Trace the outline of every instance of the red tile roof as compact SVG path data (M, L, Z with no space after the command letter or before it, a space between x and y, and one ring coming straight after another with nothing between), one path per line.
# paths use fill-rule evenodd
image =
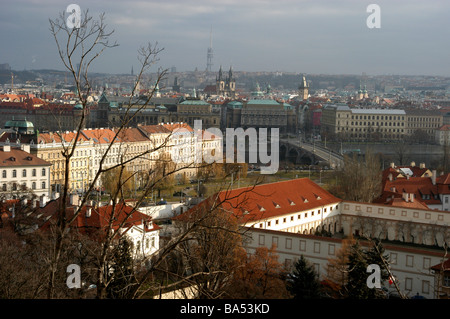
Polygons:
M0 167L7 167L36 166L51 166L51 163L48 162L32 154L26 152L20 149L11 147L11 150L6 152L1 147L0 152Z
M126 142L133 142L148 141L148 139L142 132L142 131L137 128L124 128L118 135L121 141Z
M181 123L175 122L177 123L162 123L161 125L166 128L172 132L176 130L183 129L185 129L189 131L190 132L194 131L193 130L189 124L185 123Z
M119 228L127 230L133 226L141 225L145 223L145 231L154 231L161 228L157 225L151 222L151 216L146 215L134 209L130 206L123 203L117 203L114 208L114 214L112 214L113 210L113 205L97 207L86 205L82 207L76 218L70 226L82 233L89 233L90 231L101 230L107 230L111 218L113 217L114 221L113 222L112 227L116 232ZM42 229L48 229L50 223L56 219L59 208L61 198L50 201L44 208L40 208L39 213L43 213L44 216L51 216L50 220L45 223L42 227ZM76 210L76 206L68 205L67 212L68 219L74 216ZM85 215L90 210L90 216ZM147 225L152 225L148 227Z
M120 137L116 137L116 133L113 129L105 128L102 128L98 129L84 129L81 131L85 138L88 139L93 140L95 144L108 144L114 141L115 137L116 138L115 142L120 141Z
M413 171L413 177L405 177L396 170L397 169L389 168L383 171L383 179L382 192L381 196L373 201L375 203L381 203L393 205L413 205L417 209L421 205L428 207L430 205L438 205L442 204L439 194L450 194L450 173L436 177L436 182L434 185L432 177L428 177L425 173L429 170L425 168L407 166ZM407 204L399 199L391 203L392 197L401 199L403 197L403 193L414 194L414 202L420 202L420 204ZM388 179L389 174L393 175L392 181Z
M438 271L442 271L442 270L446 271L450 271L450 258L445 261L445 262L432 266L431 269Z
M137 127L146 133L149 134L166 133L170 133L171 131L167 128L161 125L140 125Z
M238 218L238 221L243 224L277 216L285 215L307 210L315 209L324 205L328 205L341 202L341 200L307 178L291 180L230 190L224 190L210 197L206 200L186 212L186 213L175 218L181 220L198 209L205 208L209 208L219 204L222 209L231 213Z

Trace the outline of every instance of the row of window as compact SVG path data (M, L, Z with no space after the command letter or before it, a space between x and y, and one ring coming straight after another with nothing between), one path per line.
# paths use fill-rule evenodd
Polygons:
M358 119L363 120L361 119L368 120L405 120L405 117L403 116L388 116L380 115L382 116L376 115L378 116L372 115L352 115L351 119Z
M315 215L315 211L314 210L310 212L310 215L309 214L308 212L297 214L297 220L301 219L302 218L302 214L304 215L304 218L308 218L308 216L314 216ZM273 221L274 223L274 225L279 225L281 220L283 224L284 223L287 223L288 219L288 217L282 217L284 218L277 219ZM292 222L295 220L295 216L293 215L289 217L290 222ZM272 223L272 221L268 221L267 223L267 227L269 227L273 226ZM263 228L263 223L259 223L259 228ZM323 207L323 212L326 213L328 209L325 207L324 209ZM330 208L330 212L333 211L333 207L332 206L328 208ZM317 210L316 214L320 215L320 210ZM339 204L334 207L336 208L334 209L338 209Z
M18 170L14 169L11 172L11 177L13 178L17 178L18 176ZM21 173L21 177L28 177L28 173L29 174L27 169L22 169ZM31 177L37 177L37 169L31 169ZM2 178L8 178L8 172L7 170L3 170L2 173ZM41 176L46 176L46 170L47 169L43 168L41 170Z
M355 125L364 126L368 125L369 126L405 126L405 124L401 122L396 124L396 122L381 122L377 123L373 122L351 122L351 125ZM338 124L340 124L339 121Z
M11 191L26 190L27 188L26 182L20 185L16 183L12 183L10 189L8 189L8 185L5 183L3 183L1 188L3 192L5 192L9 190ZM31 184L31 188L32 190L36 190L38 185L37 182L32 182ZM47 185L45 181L42 181L40 186L42 187L40 188L45 190Z

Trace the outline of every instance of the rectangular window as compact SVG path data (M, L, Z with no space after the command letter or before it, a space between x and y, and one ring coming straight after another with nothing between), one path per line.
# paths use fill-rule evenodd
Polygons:
M304 240L300 240L299 243L299 250L302 251L306 251L306 241Z
M422 280L422 293L427 294L431 293L430 292L430 281L424 280Z
M278 247L278 237L277 236L273 236L272 239L272 245L276 245L274 246Z
M390 263L394 265L398 264L397 263L397 253L392 253L391 251L390 256Z
M412 278L405 278L405 290L410 291L412 290Z
M259 245L264 245L265 243L265 236L263 235L259 235Z
M285 247L287 249L292 249L292 239L290 238L286 238Z
M409 267L413 267L414 260L414 256L410 255L407 255L406 258L406 266Z
M444 275L443 282L443 286L446 287L450 287L450 276L448 275Z
M320 243L318 242L314 242L314 253L320 253Z
M423 260L423 269L429 270L431 266L431 259L426 257L424 257Z
M333 244L329 244L328 247L328 254L331 255L335 255L335 245Z

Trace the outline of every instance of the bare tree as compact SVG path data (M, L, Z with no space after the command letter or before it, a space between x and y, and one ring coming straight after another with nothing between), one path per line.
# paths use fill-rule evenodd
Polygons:
M340 171L336 171L337 184L330 189L330 191L340 198L348 200L366 202L370 202L381 194L381 170L379 158L373 154L370 150L367 150L363 159L358 158L355 153L352 157L344 156L344 164Z
M116 229L122 229L143 201L155 190L172 180L174 175L188 168L199 168L193 161L173 166L170 158L160 157L153 159L150 154L167 154L170 150L171 133L162 141L153 143L152 147L133 154L124 148L120 148L119 154L113 155L119 160L113 164L106 163L113 147L118 143L123 133L133 120L149 104L157 85L165 78L166 70L158 70L157 77L145 99L136 99L135 94L138 84L144 82L145 74L158 60L158 56L162 50L156 45L149 44L140 48L137 53L140 66L132 92L127 102L122 107L122 117L120 122L115 121L114 136L102 151L97 170L87 186L85 194L90 194L99 180L110 172L114 172L116 178L109 180L111 211L105 226L97 231L97 246L83 245L86 249L87 255L74 248L74 242L68 240L76 221L89 197L83 195L75 209L69 209L68 200L70 193L70 162L76 151L89 110L88 96L92 90L92 84L88 72L91 66L106 49L116 47L116 43L109 43L113 32L107 30L104 14L100 15L98 20L93 20L86 10L82 15L80 27L70 29L65 23L65 14L61 13L60 19L50 20L50 30L55 40L61 60L73 79L82 110L74 137L70 143L64 144L62 154L65 162L64 183L55 217L49 224L48 256L47 260L48 270L46 293L47 298L58 297L59 277L69 257L76 255L79 260L86 260L88 255L95 260L92 270L89 274L96 286L96 298L103 298L107 296L108 287L121 278L128 298L139 298L151 290L148 286L157 273L167 271L164 267L176 253L184 250L186 254L193 246L184 246L187 241L197 242L196 255L197 266L201 256L208 256L207 252L214 252L213 241L203 239L203 245L198 245L201 236L212 236L218 228L228 232L236 231L221 224L221 219L214 219L212 214L228 197L213 198L213 204L200 216L184 225L183 231L170 239L155 255L143 257L133 265L131 274L126 276L112 268L117 256L117 246L123 235ZM181 282L198 282L201 277L203 283L208 282L207 287L202 290L209 296L220 296L220 283L224 283L223 269L208 271L201 267L195 268L191 263L192 274L182 273ZM140 192L134 199L135 205L129 210L124 213L120 206L127 197L127 187L136 176L147 176L142 181ZM133 162L140 160L149 161L148 171L131 170L127 169ZM233 247L223 247L224 251L216 251L217 257ZM79 237L76 241L76 248L81 241ZM207 257L203 262L208 263Z

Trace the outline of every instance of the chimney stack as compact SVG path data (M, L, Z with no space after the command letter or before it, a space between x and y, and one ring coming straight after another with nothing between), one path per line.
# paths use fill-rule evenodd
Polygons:
M413 167L415 167L415 163L416 162L412 161L410 166Z
M420 163L420 168L422 169L426 168L426 167L425 163Z
M45 207L47 203L47 197L46 195L42 195L41 198L40 203L40 207Z
M21 150L26 151L24 152L30 153L30 145L28 144L21 144Z
M409 193L405 192L403 192L402 196L405 201L406 202L410 201L408 200L409 196Z
M4 145L3 148L3 152L10 152L11 150L11 146L9 145Z
M91 215L92 208L90 207L89 206L86 210L86 216L88 219Z
M395 168L395 166L394 162L391 162L390 165L391 168Z
M71 194L70 197L70 205L73 205L74 206L78 204L78 195L76 194Z
M436 185L436 178L437 172L438 171L434 170L432 172L432 178L431 176L432 182L433 183L431 184Z

